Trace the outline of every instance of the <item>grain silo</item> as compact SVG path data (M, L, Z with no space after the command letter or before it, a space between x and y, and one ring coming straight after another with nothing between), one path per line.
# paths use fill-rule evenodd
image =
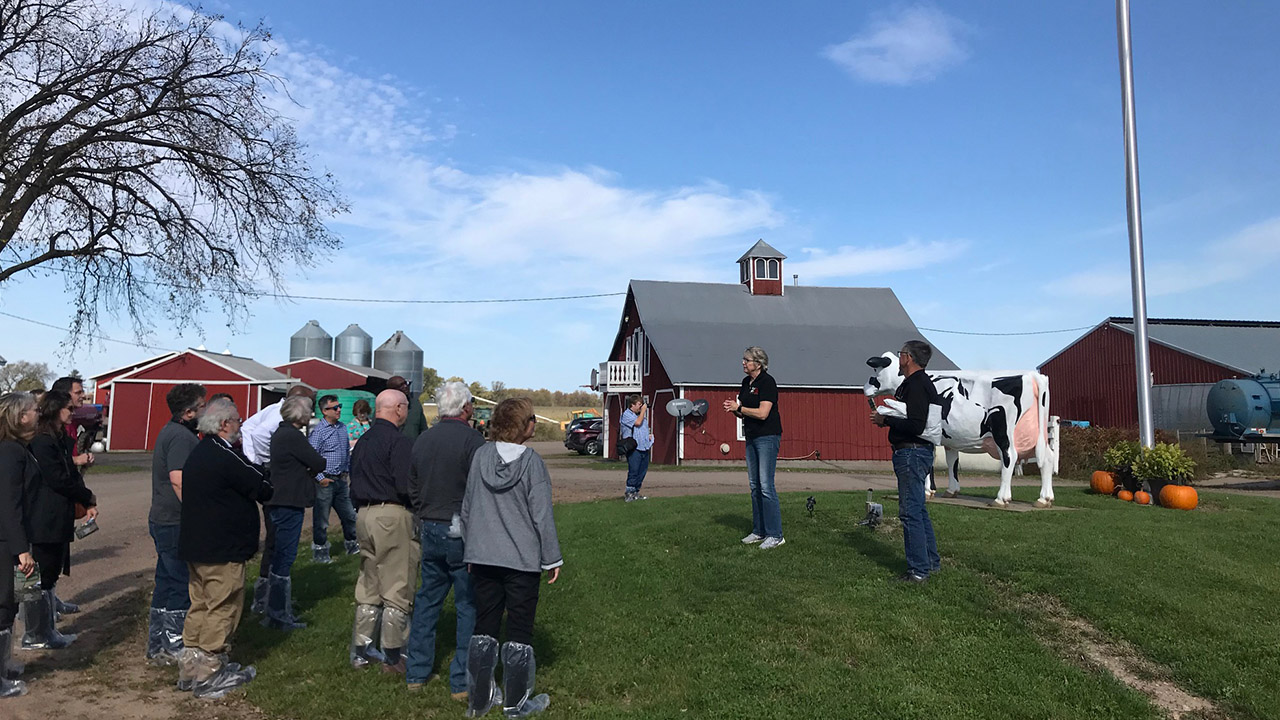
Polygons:
M334 340L326 331L321 328L316 320L311 320L290 338L290 362L310 357L333 360Z
M418 346L401 331L397 330L388 340L374 351L373 368L405 378L409 382L412 393L416 394L422 392L422 378L424 357L423 350Z
M351 324L335 338L333 361L364 367L373 367L373 346L372 337L356 324Z

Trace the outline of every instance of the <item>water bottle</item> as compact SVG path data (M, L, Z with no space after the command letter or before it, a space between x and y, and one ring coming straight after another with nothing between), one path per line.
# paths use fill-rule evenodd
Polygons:
M92 518L77 527L74 533L76 539L82 539L95 532L99 529L96 522L96 518Z

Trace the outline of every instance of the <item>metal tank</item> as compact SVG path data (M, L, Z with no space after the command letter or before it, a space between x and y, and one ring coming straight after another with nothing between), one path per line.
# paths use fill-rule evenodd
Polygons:
M333 338L321 328L316 320L311 320L290 338L290 362L310 357L332 360L334 345Z
M1217 436L1241 437L1246 434L1262 433L1269 434L1280 430L1280 379L1273 375L1243 379L1229 379L1218 382L1209 392L1206 403L1206 412Z
M351 324L335 338L333 360L339 362L365 367L372 367L373 361L373 340L371 336L360 328L357 324Z
M420 393L422 389L422 376L424 357L423 350L418 346L401 331L397 330L389 339L374 351L373 368L404 377L409 383L413 393Z

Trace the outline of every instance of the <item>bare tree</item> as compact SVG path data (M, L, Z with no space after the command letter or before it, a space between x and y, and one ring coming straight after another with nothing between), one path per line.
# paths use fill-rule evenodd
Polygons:
M288 98L282 80L267 71L270 35L263 27L231 27L219 18L181 9L150 13L123 9L108 0L0 0L0 284L30 270L65 272L68 292L74 299L72 332L95 327L100 310L128 313L138 334L146 334L148 313L158 310L176 322L186 322L213 297L233 316L244 313L247 299L264 281L279 291L286 268L310 265L340 242L324 225L325 216L346 211L332 176L314 171L291 123L272 106Z
M24 361L12 361L0 368L0 393L4 393L16 391L27 391L44 390L51 381L55 379L56 375L45 363L40 363Z

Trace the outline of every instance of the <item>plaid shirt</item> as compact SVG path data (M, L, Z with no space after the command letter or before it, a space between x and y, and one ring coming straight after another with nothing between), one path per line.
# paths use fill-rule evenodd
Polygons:
M315 478L319 480L326 476L333 476L348 472L350 467L350 451L347 425L339 421L331 424L323 420L311 431L308 439L312 447L316 449L326 460L326 470Z

